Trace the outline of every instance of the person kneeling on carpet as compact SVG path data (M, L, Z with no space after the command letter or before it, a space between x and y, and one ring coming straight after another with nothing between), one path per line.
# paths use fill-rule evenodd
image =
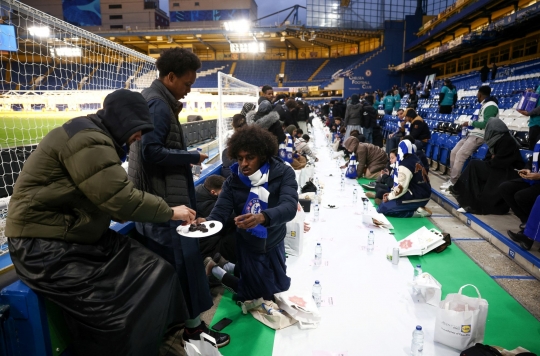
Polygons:
M357 169L358 177L364 177L368 179L376 179L379 174L380 170L384 169L388 161L387 154L380 148L368 143L360 143L357 138L351 136L345 140L344 145L343 145L348 152L356 154L356 158L358 163ZM341 167L343 170L347 165Z
M412 138L403 140L399 143L398 150L398 154L397 169L394 170L394 185L390 193L384 194L382 202L378 208L377 212L393 217L426 217L431 215L431 211L424 206L429 202L431 195L431 188L427 172L418 157L414 153L413 148L416 149Z
M230 157L238 160L231 168L232 174L225 182L216 204L207 220L215 220L225 223L233 211L236 213L237 258L239 262L236 266L239 277L237 290L237 299L242 301L263 298L270 301L274 294L288 290L290 286L290 279L286 274L285 246L284 241L286 234L286 223L295 218L298 200L298 188L293 169L276 156L278 150L277 141L272 134L255 124L239 130L232 135L228 143ZM225 264L221 270L228 272ZM214 266L212 272L217 271Z
M370 198L374 198L377 205L381 204L384 194L389 193L394 184L394 171L396 168L396 163L397 159L398 149L393 149L389 154L389 164L381 171L378 179L368 184L362 184L363 187L369 190L374 190L374 192L366 192L366 197Z

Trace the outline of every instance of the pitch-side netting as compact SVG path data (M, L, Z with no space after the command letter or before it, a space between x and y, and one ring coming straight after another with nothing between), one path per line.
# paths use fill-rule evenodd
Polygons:
M3 226L6 213L5 204L13 191L14 183L27 158L41 140L50 130L63 124L66 120L95 111L101 107L104 97L113 90L123 88L139 90L148 87L157 76L155 59L60 20L15 0L0 0L0 188L0 246L5 243Z
M220 153L226 146L227 139L233 134L232 122L232 116L239 113L245 103L252 103L257 105L259 91L258 87L235 78L222 72L218 72L218 96L219 94L218 110L219 114L218 119L218 136Z

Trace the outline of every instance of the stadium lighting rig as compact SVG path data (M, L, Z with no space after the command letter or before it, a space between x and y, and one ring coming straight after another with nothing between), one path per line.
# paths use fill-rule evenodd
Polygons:
M28 28L28 33L32 36L44 38L42 37L49 37L50 35L50 28L46 26L33 26Z
M231 53L265 53L266 51L266 47L265 42L257 42L253 41L255 42L239 43L230 43L230 49Z
M226 31L231 32L241 33L248 32L250 29L251 25L249 20L238 20L234 21L225 21L223 25Z

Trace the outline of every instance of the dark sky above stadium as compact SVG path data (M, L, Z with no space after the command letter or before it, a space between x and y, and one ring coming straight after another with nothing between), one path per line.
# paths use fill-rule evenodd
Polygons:
M294 1L286 0L255 0L258 5L258 18L263 17L270 14L287 8L296 4L306 6L306 0L298 0ZM288 14L289 11L281 13L270 18L262 20L260 24L264 26L270 26L275 24L276 22L281 23L285 18ZM305 24L306 16L306 11L303 9L299 9L299 19L303 25ZM169 0L160 0L160 8L168 13L168 8ZM292 20L292 15L289 19Z

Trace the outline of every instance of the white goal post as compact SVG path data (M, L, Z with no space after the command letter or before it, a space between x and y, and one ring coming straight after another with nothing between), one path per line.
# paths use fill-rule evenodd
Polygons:
M221 154L226 146L226 141L233 131L232 124L232 116L240 113L242 108L245 103L252 103L257 105L259 94L259 87L240 80L222 72L218 72L218 129L219 151Z

